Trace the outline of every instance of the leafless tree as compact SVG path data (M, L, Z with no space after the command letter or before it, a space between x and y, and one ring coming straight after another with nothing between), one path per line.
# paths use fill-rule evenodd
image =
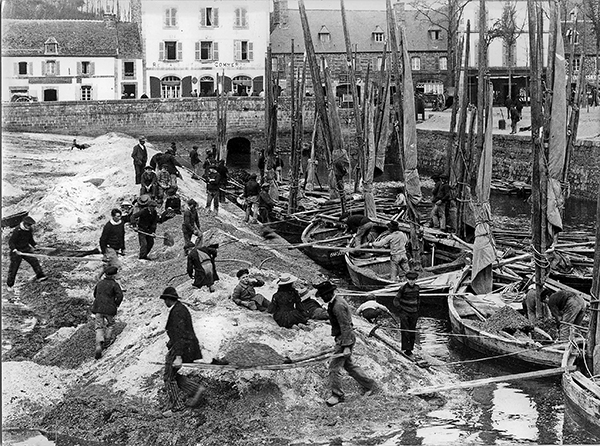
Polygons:
M446 85L450 87L454 86L455 68L457 63L456 56L456 49L458 46L458 39L459 27L465 6L472 0L414 0L411 4L418 12L428 19L431 24L439 27L446 32L447 38L448 55L447 72L448 72Z

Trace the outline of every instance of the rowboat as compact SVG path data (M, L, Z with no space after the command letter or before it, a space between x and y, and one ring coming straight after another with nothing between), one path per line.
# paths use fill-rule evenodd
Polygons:
M345 268L343 248L346 246L351 236L344 234L345 228L343 224L333 222L321 219L314 219L303 231L301 237L301 243L308 245L302 248L303 252L314 261L323 267L334 270L339 270ZM317 242L327 240L322 244Z
M469 348L484 354L494 356L502 356L513 361L517 361L535 368L560 368L568 343L543 345L519 331L512 335L502 331L489 330L485 324L486 319L507 305L517 311L522 309L522 303L513 301L515 295L509 296L506 287L485 295L476 295L471 293L469 289L470 281L470 267L466 267L460 279L454 284L447 299L449 319L451 326L452 333L456 335L457 340Z

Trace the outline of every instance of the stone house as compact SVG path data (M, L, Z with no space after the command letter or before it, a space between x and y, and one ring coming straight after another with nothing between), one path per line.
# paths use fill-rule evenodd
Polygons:
M410 58L415 88L424 93L443 93L447 75L447 41L446 32L442 27L435 25L415 10L405 9L403 3L394 3L396 20L402 21L406 31L407 46ZM318 9L307 9L307 16L317 57L324 57L331 71L333 83L340 106L350 107L351 103L346 56L346 50L340 8L328 10ZM384 44L388 40L386 13L385 9L346 9L346 14L359 87L365 80L369 66L372 77L375 71L380 69ZM289 8L287 0L275 0L275 5L272 22L271 45L273 73L279 76L282 93L286 94L286 88L290 80L291 41L294 40L295 66L301 67L305 50L303 32L300 20L299 10ZM392 63L388 48L387 64ZM312 90L312 84L307 82L308 90Z
M259 95L263 90L266 53L269 37L270 0L258 0L218 1L214 0L194 1L178 1L132 0L132 20L140 24L145 48L145 89L151 98L173 98L214 95L217 88L217 76L222 76L224 90L233 95Z
M106 15L104 20L3 20L2 33L2 100L72 101L104 100L139 97L142 74L142 46L137 24L117 22L113 15Z

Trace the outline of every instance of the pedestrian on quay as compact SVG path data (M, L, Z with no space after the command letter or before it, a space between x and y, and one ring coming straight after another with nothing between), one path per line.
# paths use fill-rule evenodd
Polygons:
M145 194L149 195L153 199L157 199L158 179L156 174L150 165L146 165L144 169L144 173L142 174L141 179L140 196Z
M116 267L118 270L122 265L117 255L124 255L125 249L125 233L124 222L122 218L122 210L115 208L111 210L111 219L104 225L99 242L104 264L101 270L97 276L98 281L109 267Z
M221 181L221 177L217 170L216 166L212 165L208 167L208 172L206 178L206 183L207 199L205 208L209 214L211 211L211 203L212 203L215 214L218 214L219 208L219 198Z
M198 237L195 243L191 242L187 243L185 249L187 257L187 271L188 275L193 281L192 286L198 288L207 287L211 293L215 291L214 284L219 278L216 269L215 261L219 244L207 244L205 244L202 237Z
M145 145L146 141L145 136L140 136L137 144L133 148L131 156L133 158L133 162L135 171L135 184L141 184L141 177L148 158L147 150Z
M138 234L138 238L140 246L138 259L142 260L149 260L148 255L154 245L156 231L159 219L156 209L157 203L146 194L138 199L141 209L133 216L137 223Z
M7 284L9 291L12 291L18 270L23 259L30 264L34 271L38 282L42 282L48 279L43 271L37 258L33 257L19 255L17 252L28 253L33 253L36 249L36 243L33 237L33 228L36 223L32 217L26 215L21 222L13 231L9 239L10 263L7 278Z
M559 290L547 297L547 303L550 311L556 322L559 333L558 341L565 341L569 340L572 326L581 326L586 309L587 304L582 296L570 291ZM546 297L542 293L542 298Z
M197 406L206 388L184 375L178 373L183 363L190 363L202 357L199 341L195 333L190 312L180 301L177 291L172 287L166 287L160 296L169 310L165 329L169 338L167 345L168 350L165 360L165 368L163 376L165 388L169 401L169 409L162 414L167 417L184 410L186 406L191 407ZM185 401L184 393L188 395L189 399Z
M432 203L434 204L431 215L432 227L445 231L446 229L446 209L451 197L451 190L448 181L448 176L444 174L431 176L436 182L432 194Z
M389 233L382 238L368 244L369 247L378 248L389 247L390 251L390 276L392 281L397 282L402 271L402 275L410 269L406 249L406 245L408 241L408 237L403 232L399 230L399 225L397 221L393 220L387 223L387 226Z
M217 166L217 171L220 176L220 187L219 198L220 202L225 202L226 197L225 190L228 185L229 173L228 169L225 164L225 160L220 160Z
M251 277L248 269L244 268L239 270L236 275L239 281L234 289L231 297L234 303L251 310L257 310L263 312L267 311L271 303L271 302L262 295L256 293L255 287L262 287L265 283L263 280Z
M308 318L302 312L299 307L301 302L300 296L298 292L292 285L297 281L297 277L290 274L283 274L277 279L278 291L272 296L271 306L269 310L273 315L273 317L279 326L286 328L293 328L296 324L300 328L304 328L308 321Z
M250 176L244 187L243 197L244 197L246 206L244 222L247 223L250 219L251 215L252 217L251 222L256 222L258 215L258 199L260 192L260 187L257 181L257 175L253 173Z
M420 286L415 282L418 277L417 273L413 271L408 271L406 275L407 282L400 288L393 302L398 311L400 320L401 330L401 347L406 355L411 356L414 347L420 302Z
M197 202L193 199L189 199L187 202L188 209L184 211L183 216L182 230L183 234L184 242L184 246L191 242L191 237L194 235L201 238L201 233L199 227L199 219L197 211Z
M346 232L349 233L355 234L354 238L355 246L359 247L367 243L374 238L370 233L375 224L367 217L361 214L356 215L351 215L345 219L346 228Z
M369 395L376 391L376 384L374 380L368 377L364 371L352 361L352 353L356 340L353 328L351 311L347 302L340 296L335 294L336 286L328 281L315 285L317 291L316 296L322 298L324 302L328 304L328 314L332 329L331 334L335 340L334 355L344 355L332 359L329 365L329 384L331 395L326 401L327 405L334 406L345 400L345 395L341 385L341 371L343 367L365 390L365 395Z
M201 163L200 156L198 153L198 146L193 144L192 148L189 153L190 161L190 163L194 172L192 179L200 179L201 175Z
M91 311L94 315L95 323L95 337L96 341L95 350L95 359L100 359L102 355L103 350L113 342L113 334L115 323L115 318L118 308L122 302L123 298L123 292L120 286L115 279L118 272L117 267L111 266L105 270L104 277L96 285L93 292L94 299Z

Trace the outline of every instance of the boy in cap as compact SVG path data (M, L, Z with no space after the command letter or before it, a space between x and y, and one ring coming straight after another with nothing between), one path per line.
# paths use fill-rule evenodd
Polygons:
M144 136L140 136L138 144L134 146L131 156L133 158L133 162L135 171L135 184L141 184L141 177L148 158L147 151L145 144L146 140Z
M262 287L265 283L263 280L251 278L249 274L249 270L244 268L239 270L236 274L239 280L239 282L234 289L231 297L232 297L233 302L240 306L242 306L251 310L258 310L262 312L267 311L270 304L270 301L260 294L256 294L255 287Z
M165 389L169 399L170 409L163 413L164 416L171 416L176 412L184 410L188 406L193 406L197 405L205 388L199 384L192 381L184 375L180 375L178 371L183 363L189 363L202 358L202 355L198 339L195 333L190 312L180 301L176 290L172 287L166 287L160 297L169 309L169 313L165 329L169 338L167 345L168 351L165 361L164 379ZM182 390L191 397L186 403L181 395Z
M215 214L218 214L219 208L219 192L221 180L221 177L217 170L216 166L212 165L208 167L208 172L206 178L206 186L207 194L206 209L210 214L211 208L211 203L215 203L213 205Z
M7 277L7 285L10 291L14 285L18 270L23 259L31 265L36 275L37 281L41 282L47 280L47 276L44 273L37 258L20 255L16 252L31 253L35 250L36 243L33 237L33 227L36 222L32 217L26 215L17 228L14 229L9 239L10 260L10 264Z
M111 266L104 271L105 277L98 282L95 287L93 292L94 300L91 311L95 318L96 343L95 352L95 359L100 359L104 348L109 345L112 341L113 332L117 310L121 303L123 298L123 292L119 284L116 282L115 277L118 272L118 268Z
M414 347L420 302L420 287L415 281L418 276L417 272L409 271L406 275L407 282L400 288L393 302L399 313L401 329L402 330L401 337L402 349L406 355L410 356Z
M158 179L156 174L150 165L144 167L144 172L141 177L140 195L148 194L153 199L157 197Z
M328 303L328 311L330 322L332 327L331 334L335 339L335 344L334 355L342 354L343 356L332 359L329 366L329 383L332 394L330 398L326 400L327 405L333 406L345 400L344 392L341 386L341 369L344 368L362 387L366 389L365 395L371 395L376 389L376 384L374 380L366 376L365 372L352 361L352 351L356 341L356 337L353 330L352 318L350 308L347 302L340 296L335 295L336 286L328 281L315 285L317 289L316 296L322 298L324 302Z
M395 282L399 280L400 271L404 272L410 270L406 250L406 245L408 241L408 237L403 232L399 230L399 225L397 221L393 220L387 223L389 233L379 240L368 244L369 247L379 248L382 247L390 247L390 274L391 280Z
M181 214L181 198L177 194L178 187L172 184L167 190L167 196L164 204L165 210L169 210L175 214Z
M122 210L115 208L111 210L111 219L104 225L99 242L101 251L104 256L104 265L97 277L97 281L101 278L107 268L113 266L118 268L122 265L118 258L119 254L123 255L125 250L125 235L124 222L122 218Z

